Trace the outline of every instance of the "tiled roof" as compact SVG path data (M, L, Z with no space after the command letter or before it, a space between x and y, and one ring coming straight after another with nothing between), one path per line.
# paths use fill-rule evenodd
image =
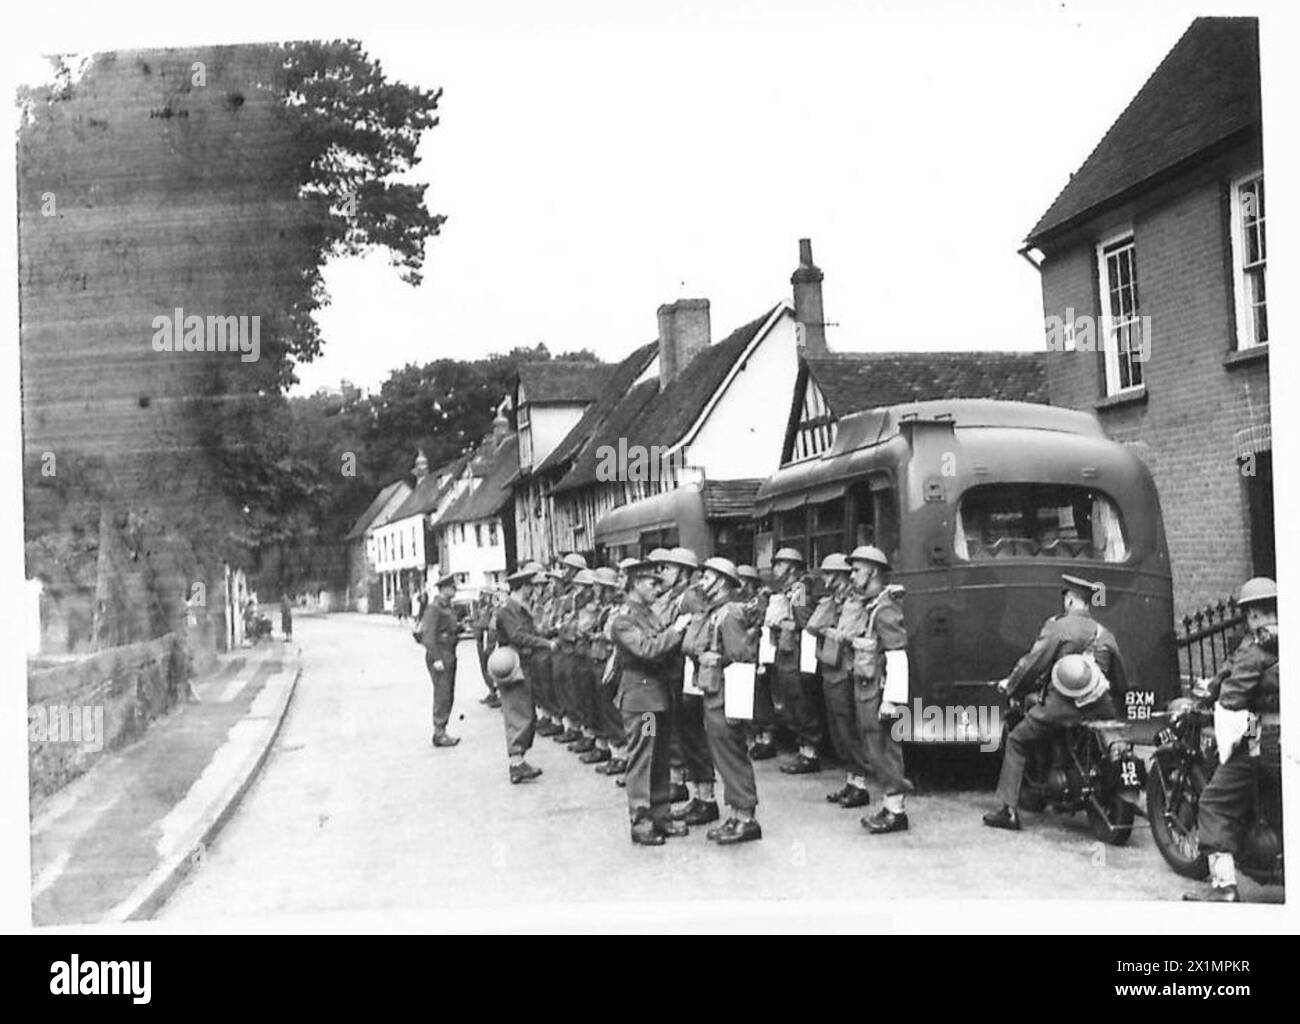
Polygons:
M809 370L836 418L861 410L905 402L957 398L984 398L1047 403L1046 352L970 351L946 352L901 352L847 353L804 358Z
M1125 195L1162 173L1176 168L1213 145L1260 125L1261 111L1257 18L1204 17L1195 19L1029 233L1028 243L1035 244L1051 233L1077 222L1095 208Z
M458 497L439 520L440 524L476 521L496 516L511 499L512 493L506 486L518 464L517 434L509 434L498 446L492 437L487 438L475 453L470 463L471 471L478 480L477 484Z
M452 462L433 470L419 482L410 495L393 514L388 521L395 521L419 514L425 514L435 511L447 492L455 483L470 456L462 456ZM440 485L437 481L444 478L444 482Z
M781 306L776 306L739 328L726 338L705 348L660 392L657 378L643 382L627 394L577 457L571 470L555 489L563 491L595 482L599 460L597 451L606 445L617 447L619 440L625 437L628 445L669 446L680 440L694 423L733 367L766 322Z
M598 362L550 360L552 361L522 363L518 368L519 383L524 389L527 403L583 403L595 401L599 398L615 369L613 365Z
M379 492L346 535L344 540L355 540L363 536L367 529L391 499L396 491L405 485L405 481L399 480L386 486Z
M657 340L639 347L615 367L599 398L586 409L578 422L562 440L532 472L541 473L562 465L576 455L583 446L608 418L624 397L633 383L646 369L658 353L659 345Z

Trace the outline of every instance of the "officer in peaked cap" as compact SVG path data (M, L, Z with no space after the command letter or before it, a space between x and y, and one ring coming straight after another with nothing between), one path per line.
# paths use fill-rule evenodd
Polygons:
M689 616L683 615L666 624L652 606L661 585L656 564L646 561L627 568L627 599L612 617L610 632L616 650L619 669L616 702L624 723L627 758L626 787L633 844L649 846L663 845L666 836L684 835L687 828L671 819L668 748L671 730L669 721L674 700L669 675L672 661L680 662L680 645Z
M435 583L435 596L429 603L413 635L426 649L426 665L431 678L433 694L433 746L441 748L455 747L459 742L459 738L448 735L446 729L453 706L457 663L456 650L459 637L459 623L452 602L455 594L457 581L455 574L449 573L438 578Z
M1110 691L1121 692L1127 688L1126 669L1113 633L1093 618L1092 609L1102 591L1098 585L1074 575L1061 575L1063 612L1046 620L1031 648L1017 663L1008 677L998 682L998 689L1012 698L1062 676L1065 672L1052 673L1058 662L1067 656L1085 654L1099 667L1105 686L1087 685L1074 694L1070 685L1062 686L1060 682L1046 686L1044 700L1030 709L1008 736L996 794L1001 808L982 816L986 826L1017 831L1021 826L1018 806L1024 768L1033 751L1050 740L1055 731L1081 721L1116 717ZM1067 684L1075 683L1075 662L1069 662Z

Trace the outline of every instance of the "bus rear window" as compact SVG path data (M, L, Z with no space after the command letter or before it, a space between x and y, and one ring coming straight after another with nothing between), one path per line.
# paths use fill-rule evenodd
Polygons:
M1128 543L1119 510L1107 496L1086 487L1043 484L1005 483L974 486L962 496L957 521L955 548L957 558L969 561L1030 557L1061 558L1120 563L1129 557Z

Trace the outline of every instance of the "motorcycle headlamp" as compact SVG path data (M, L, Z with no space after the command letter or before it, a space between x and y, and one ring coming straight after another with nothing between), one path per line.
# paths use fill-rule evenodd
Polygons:
M1196 707L1196 701L1188 697L1179 697L1170 701L1167 708L1167 712L1171 723L1176 723Z

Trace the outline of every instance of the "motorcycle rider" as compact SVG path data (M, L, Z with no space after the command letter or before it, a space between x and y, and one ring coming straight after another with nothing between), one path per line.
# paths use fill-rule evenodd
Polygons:
M1197 695L1215 699L1214 727L1220 762L1200 796L1197 821L1199 849L1207 854L1211 886L1209 892L1186 892L1183 899L1195 901L1238 902L1235 858L1254 800L1259 764L1259 716L1279 712L1277 586L1272 578L1255 577L1242 584L1236 604L1245 614L1247 633L1225 667L1197 691Z
M1008 735L996 794L1001 803L999 810L983 815L985 826L1017 831L1021 828L1018 806L1025 765L1033 752L1048 743L1057 731L1086 720L1117 718L1110 691L1112 685L1122 692L1128 683L1115 636L1093 618L1091 610L1098 586L1082 578L1062 574L1063 613L1046 620L1033 646L1017 663L1010 675L997 683L999 691L1014 699L1046 676L1051 679L1043 700L1029 709L1019 724Z

